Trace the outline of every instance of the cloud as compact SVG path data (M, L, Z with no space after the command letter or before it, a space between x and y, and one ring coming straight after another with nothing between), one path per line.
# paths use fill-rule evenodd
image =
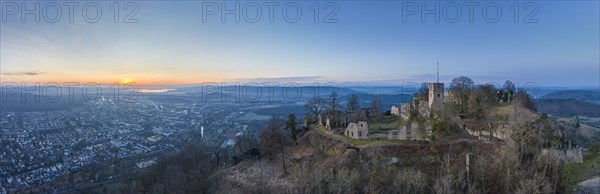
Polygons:
M43 73L35 72L5 72L7 73L2 73L2 75L11 76L36 76L41 74Z

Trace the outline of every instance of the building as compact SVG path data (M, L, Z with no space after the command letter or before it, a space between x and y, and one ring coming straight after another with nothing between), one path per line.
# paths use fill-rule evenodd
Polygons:
M428 100L429 108L432 109L438 108L442 106L444 101L445 96L444 89L444 83L441 83L438 82L434 83L430 83L429 86L429 96Z
M435 83L430 83L428 87L429 91L428 90L429 95L428 102L430 111L431 110L436 109L442 107L443 104L445 99L444 87L444 83L439 82L439 63L437 63L437 79Z
M400 116L400 108L394 105L394 106L391 107L390 113L391 115Z
M357 123L353 123L353 122L349 124L344 133L347 136L351 138L358 139L368 139L368 135L369 131L367 122L365 121L360 121Z

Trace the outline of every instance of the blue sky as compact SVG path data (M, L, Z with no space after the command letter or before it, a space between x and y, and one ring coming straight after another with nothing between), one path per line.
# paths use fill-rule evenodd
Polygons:
M502 15L496 23L486 21L482 13L487 2L480 2L474 9L473 22L469 21L467 7L461 2L446 1L438 2L441 10L448 6L448 18L456 15L451 3L461 6L462 16L456 24L444 20L445 12L438 12L441 22L435 22L434 14L425 15L426 21L422 23L420 13L403 17L410 5L422 6L421 2L411 1L398 2L388 1L337 1L325 10L326 2L319 2L319 23L314 22L314 12L310 7L316 1L297 1L303 16L295 24L285 21L283 7L291 1L281 2L275 9L272 24L268 19L268 9L262 2L248 1L228 1L224 5L232 9L238 2L242 11L239 24L230 13L222 23L220 12L207 16L203 23L203 5L216 5L221 6L221 2L167 1L135 2L139 10L133 17L138 23L121 22L131 9L125 10L120 2L119 23L114 22L114 13L110 8L114 1L98 2L103 16L95 23L85 22L81 9L87 2L82 2L75 8L74 23L69 23L66 7L62 7L62 19L56 23L47 22L42 18L39 23L34 22L34 16L28 15L24 24L19 13L10 16L9 4L3 4L0 42L2 82L23 82L73 81L120 82L128 80L143 84L187 84L211 81L234 81L255 80L313 82L333 81L343 83L400 83L408 81L435 81L436 62L440 62L440 80L446 82L457 76L466 75L479 82L502 82L507 79L519 82L535 82L542 86L600 86L600 6L598 1L565 1L537 2L525 9L526 2L519 2L519 22L514 22L514 1L498 2ZM252 18L256 13L251 5L261 5L262 18L255 24L243 19ZM338 23L324 23L323 19L335 6L339 10L333 17ZM535 7L539 8L532 18L538 23L523 23L524 19ZM493 19L496 13L493 6L485 12ZM290 6L286 12L291 19L297 13ZM426 9L434 9L435 2L425 2ZM250 10L244 15L244 6ZM32 1L25 6L34 6ZM48 2L41 2L43 8Z

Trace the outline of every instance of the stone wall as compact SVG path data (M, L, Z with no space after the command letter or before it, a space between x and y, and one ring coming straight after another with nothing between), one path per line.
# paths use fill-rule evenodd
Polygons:
M471 135L478 137L485 137L481 140L489 140L489 136L490 137L498 138L504 140L508 140L510 136L510 129L503 127L496 127L489 130L476 130L466 126L459 125L460 127L466 131Z
M399 130L391 130L387 131L387 135L388 139L393 140L395 139L400 140L407 140L407 131L406 127L402 126Z
M581 148L576 148L574 149L561 150L557 149L543 149L542 152L543 155L552 154L559 156L562 160L567 161L571 161L579 164L583 163L583 149Z

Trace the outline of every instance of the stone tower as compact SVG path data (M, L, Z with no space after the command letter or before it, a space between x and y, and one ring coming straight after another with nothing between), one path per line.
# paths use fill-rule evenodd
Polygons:
M429 96L428 100L429 108L432 109L440 107L443 104L444 100L444 83L440 83L439 80L439 62L437 65L438 69L437 74L437 81L434 83L430 83L428 88L429 90Z

